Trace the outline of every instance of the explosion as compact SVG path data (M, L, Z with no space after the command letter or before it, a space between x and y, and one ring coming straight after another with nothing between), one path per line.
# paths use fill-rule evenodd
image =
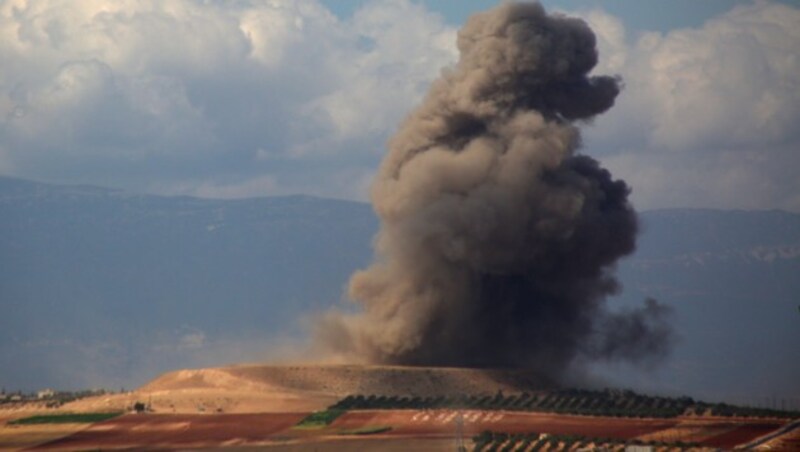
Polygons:
M606 298L620 288L613 274L615 261L634 251L638 219L628 199L630 188L591 158L578 152L581 137L577 125L609 109L620 91L619 78L588 75L598 60L594 33L581 19L548 14L539 3L507 4L470 18L458 35L459 62L436 79L421 105L406 119L392 140L373 187L372 201L382 224L375 243L376 260L370 267L351 276L348 296L362 306L358 313L329 312L318 325L317 338L338 353L370 362L408 365L530 368L557 378L578 358L639 360L667 353L671 332L665 318L668 309L649 299L641 309L614 313L606 308Z

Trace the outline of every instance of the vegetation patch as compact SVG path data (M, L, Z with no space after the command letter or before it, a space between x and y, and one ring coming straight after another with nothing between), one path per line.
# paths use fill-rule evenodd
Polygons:
M349 395L329 408L339 410L453 409L496 410L542 412L561 414L614 417L657 418L674 418L685 414L750 417L766 417L790 419L800 418L798 412L739 407L725 404L709 404L694 400L689 397L666 397L641 395L629 390L606 389L602 390L563 389L552 391L540 391L533 393L524 393L506 395L499 391L494 395L470 395L427 397L415 397L370 395Z
M649 446L654 449L661 448L682 450L701 447L696 443L675 442L671 443L657 441L625 440L606 438L592 438L579 435L557 435L533 433L517 434L512 434L501 432L485 431L473 437L474 451L479 452L512 451L522 450L527 451L538 451L542 450L553 451L592 450L612 450L623 449L629 446Z
M463 409L525 411L601 416L667 418L675 417L685 413L696 402L688 397L672 398L643 396L628 390L614 390L610 389L598 391L575 389L546 391L505 395L500 390L494 395L473 395L426 397L412 397L365 395L351 395L341 400L330 408L347 410L362 409Z
M7 422L11 425L24 425L47 424L76 423L92 423L104 421L119 416L123 412L103 412L101 413L71 413L44 415L36 415Z
M333 421L346 412L347 410L332 408L322 411L314 412L302 420L295 426L292 428L299 429L308 429L323 428L331 424Z
M340 432L340 434L349 435L367 435L384 433L392 430L391 426L379 426L367 426L356 429L348 430L344 430Z

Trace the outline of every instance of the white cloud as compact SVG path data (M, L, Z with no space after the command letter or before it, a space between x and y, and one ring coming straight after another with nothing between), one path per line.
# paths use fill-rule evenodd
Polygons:
M208 2L196 0L100 0L87 2L0 0L0 173L49 181L92 183L149 191L220 197L250 196L299 192L362 199L388 137L423 95L442 67L456 61L455 30L422 6L407 0L372 0L347 19L338 18L315 0ZM630 36L621 20L599 10L581 13L596 30L601 57L596 73L622 74L627 84L615 107L586 129L587 152L597 156L619 176L631 182L639 208L689 206L800 209L800 179L793 173L800 165L800 60L795 49L800 48L800 9L766 1L737 7L697 28Z
M796 26L800 18L800 11L785 6L761 3L754 6L740 7L721 17L712 20L699 30L679 30L662 37L655 35L647 36L640 40L638 52L649 55L645 63L653 75L645 85L654 97L659 120L653 135L654 144L678 150L718 145L737 147L780 143L788 139L796 139L800 133L792 120L798 118L800 110L800 61L796 57L797 47L800 43L800 29Z
M6 173L43 180L106 184L144 191L181 187L181 191L222 196L270 194L311 184L303 169L330 165L332 174L375 167L386 137L443 66L455 58L454 31L425 9L404 0L370 2L352 18L342 21L314 0L280 1L201 2L196 0L67 2L54 0L16 1L0 2L0 160ZM321 186L336 176L319 177L315 191L334 196L352 196L356 186Z
M443 65L453 62L455 58L455 30L443 27L439 18L427 14L422 7L405 1L391 1L370 4L356 13L352 21L353 29L357 35L359 51L352 55L352 59L346 67L344 76L350 82L309 104L310 110L327 116L334 125L338 139L357 137L365 133L386 136L386 132L394 130L398 121L414 103L420 100L430 81L439 71Z
M628 47L626 39L626 31L624 25L620 19L599 10L585 12L581 14L590 25L596 34L598 52L602 56L594 72L600 74L619 74L625 67L627 60Z
M603 69L622 73L626 84L617 106L599 120L587 133L587 148L595 150L616 175L630 181L634 188L634 198L640 207L673 207L780 208L800 210L800 181L792 169L800 168L800 130L796 126L800 116L800 63L796 49L800 48L800 9L769 2L758 2L751 5L741 6L708 21L701 28L675 30L665 34L645 33L629 44L629 39L620 39L620 23L602 12L589 13L586 18L598 33Z

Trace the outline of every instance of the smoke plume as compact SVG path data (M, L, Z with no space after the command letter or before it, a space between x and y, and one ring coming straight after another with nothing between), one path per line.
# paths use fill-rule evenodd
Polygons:
M533 368L556 377L578 358L637 360L667 352L670 333L665 317L666 308L651 300L640 310L612 314L605 306L605 298L619 289L612 272L615 261L634 250L638 219L628 200L630 190L624 181L616 180L592 158L578 153L580 137L576 122L587 121L611 107L621 87L615 77L588 75L598 60L594 33L579 19L547 14L539 3L507 4L470 18L458 35L459 62L436 79L422 104L407 118L391 141L373 188L373 203L382 223L375 243L377 259L370 267L351 276L348 296L362 305L359 313L329 313L319 325L318 337L335 351L370 362L415 365Z

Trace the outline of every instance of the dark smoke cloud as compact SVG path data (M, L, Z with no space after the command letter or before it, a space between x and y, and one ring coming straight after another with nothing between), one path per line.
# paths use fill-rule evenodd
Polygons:
M621 87L617 78L587 75L597 63L595 36L580 19L547 14L540 4L505 4L471 18L458 35L460 61L435 81L422 105L408 117L392 140L373 189L373 204L383 223L376 241L377 262L352 276L348 294L363 307L358 314L331 313L319 324L319 339L340 353L371 362L416 365L534 368L556 377L577 358L637 359L667 352L670 333L665 318L665 308L650 300L642 310L613 314L605 309L605 298L619 289L612 272L615 261L634 250L638 219L628 200L630 189L591 158L577 153L581 138L574 121L588 120L611 107Z

